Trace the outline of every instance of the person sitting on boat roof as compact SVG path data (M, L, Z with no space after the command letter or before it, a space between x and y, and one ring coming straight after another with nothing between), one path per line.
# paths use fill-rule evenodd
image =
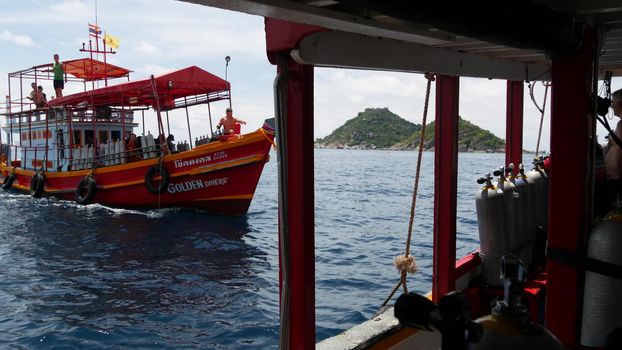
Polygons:
M54 57L53 71L54 75L53 84L56 94L56 98L63 97L62 91L64 88L64 84L67 80L63 69L62 64L59 60L59 55L54 53L53 59Z
M44 97L42 91L39 90L35 82L34 82L30 84L33 90L32 90L27 98L29 99L35 104L36 108L42 108L46 106L48 104L44 101Z
M223 127L223 132L225 135L230 134L239 134L239 132L236 132L236 123L242 124L246 124L246 122L242 120L234 118L232 112L233 114L232 108L227 108L226 111L226 116L220 119L220 121L217 127L218 130L222 125Z
M608 141L607 150L605 161L608 182L609 180L612 193L615 197L615 193L622 192L622 149L615 141L613 137L610 137ZM622 89L619 89L612 94L612 99L611 106L615 116L622 119ZM619 120L615 129L615 135L620 139L622 139L622 120Z

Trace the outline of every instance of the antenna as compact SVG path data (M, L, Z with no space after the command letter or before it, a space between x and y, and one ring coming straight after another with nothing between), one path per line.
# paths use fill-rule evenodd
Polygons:
M226 64L225 71L225 81L228 81L227 78L228 65L230 60L231 60L231 57L230 56L226 56L225 59Z
M229 62L231 59L231 57L230 56L226 56L225 59L226 64L225 71L225 81L227 81L228 83L227 74ZM229 89L229 107L230 109L232 104L231 99L231 89Z

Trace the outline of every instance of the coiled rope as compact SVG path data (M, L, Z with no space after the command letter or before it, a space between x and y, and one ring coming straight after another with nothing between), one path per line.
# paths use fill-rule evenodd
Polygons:
M400 286L403 286L404 293L408 293L406 278L408 273L412 274L416 273L417 269L416 263L414 257L410 255L410 249L412 237L412 231L414 220L416 204L420 175L420 171L422 160L422 155L424 146L427 116L429 103L429 99L431 87L431 82L435 80L434 74L426 73L427 84L423 115L422 126L420 130L420 134L418 154L415 178L410 214L407 238L405 250L405 254L395 257L394 263L400 274L400 280L392 290L381 306L384 307L391 299Z

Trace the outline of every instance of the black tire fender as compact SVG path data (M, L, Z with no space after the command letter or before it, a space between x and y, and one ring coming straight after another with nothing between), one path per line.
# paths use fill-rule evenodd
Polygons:
M8 190L12 188L12 185L16 178L16 177L15 173L10 173L9 175L5 177L2 183L2 189L4 190Z
M152 167L146 172L145 177L145 186L150 193L155 194L160 194L165 191L169 184L169 174L165 167L157 165ZM155 182L155 178L159 176L160 178L159 182ZM156 183L156 185L153 184Z
M35 173L37 174L34 174L31 180L30 187L30 195L34 198L39 198L42 196L44 189L45 179L44 175L40 173Z
M75 200L78 204L85 205L91 204L97 191L97 187L95 179L91 176L86 176L85 178L81 179L76 188L75 195Z

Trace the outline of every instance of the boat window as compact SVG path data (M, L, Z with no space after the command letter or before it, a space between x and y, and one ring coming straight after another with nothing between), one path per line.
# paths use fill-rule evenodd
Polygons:
M85 146L92 145L93 143L94 138L94 134L93 130L85 130Z
M98 139L98 143L107 143L108 139L108 132L106 131L99 131Z
M119 131L111 131L111 139L114 140L120 140L121 136L121 132Z
M81 146L82 144L81 131L79 130L74 130L73 133L74 134L73 137L74 145L77 146Z

